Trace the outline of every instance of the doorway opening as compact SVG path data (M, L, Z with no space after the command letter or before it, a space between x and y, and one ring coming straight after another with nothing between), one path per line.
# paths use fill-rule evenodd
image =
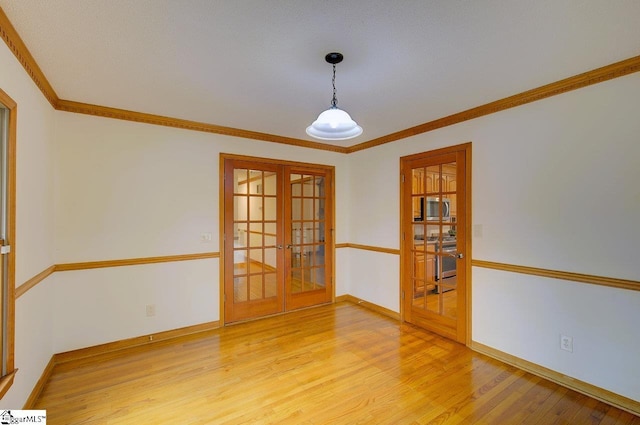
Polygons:
M470 312L471 194L471 143L464 144L400 158L401 174L401 316L403 320L467 345L470 338Z
M221 310L225 324L278 314L297 309L332 302L334 298L333 238L334 218L334 167L329 166L289 162L230 155L221 155L223 189L222 194L222 276Z

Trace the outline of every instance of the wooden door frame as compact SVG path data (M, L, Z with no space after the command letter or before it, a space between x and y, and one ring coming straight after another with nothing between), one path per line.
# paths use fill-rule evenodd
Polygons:
M16 238L16 175L17 117L18 105L7 93L0 89L0 101L9 112L6 146L6 180L5 185L6 189L7 217L6 239L3 244L10 246L10 252L6 254L7 258L7 287L5 316L6 324L6 356L5 360L6 370L4 376L0 376L0 400L12 385L17 370L15 366L15 303L16 299L15 288Z
M408 179L411 173L404 169L404 164L409 161L452 153L463 152L465 157L465 196L463 200L465 209L465 237L462 242L466 256L465 266L466 282L466 293L465 300L466 308L464 321L465 331L464 344L470 346L472 339L472 281L471 270L472 248L472 148L472 141L461 144L401 157L400 162L399 198L400 208L400 279L399 292L401 321L405 323L405 313L403 294L403 286L406 277L405 273L408 269L405 264L410 253L406 252L405 244L403 240L403 219L406 208L411 208L411 203L404 199L403 181L402 176Z
M268 158L257 157L226 153L219 153L219 248L220 252L219 259L219 322L222 327L227 325L225 314L225 248L225 160L229 159L247 161L251 161L295 167L312 168L325 170L330 173L332 182L335 182L335 166ZM331 205L332 227L328 230L331 234L330 241L326 246L332 257L330 269L330 278L332 282L331 293L331 303L335 303L335 257L335 207L335 184L333 184L325 190L332 200ZM286 311L278 314L286 314ZM241 322L232 322L235 324Z

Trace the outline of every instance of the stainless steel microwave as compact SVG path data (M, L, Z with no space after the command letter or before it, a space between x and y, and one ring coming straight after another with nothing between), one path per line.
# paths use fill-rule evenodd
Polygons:
M442 205L442 220L447 222L450 218L450 199L446 198L432 197L425 197L421 197L420 202L419 215L414 217L414 221L436 221L440 219L440 210Z

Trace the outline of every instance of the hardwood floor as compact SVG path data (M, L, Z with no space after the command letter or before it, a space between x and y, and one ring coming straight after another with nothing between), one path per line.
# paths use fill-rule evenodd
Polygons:
M640 418L477 353L459 344L346 302L291 313L227 327L207 333L57 365L36 404L35 409L47 409L48 424L245 424L249 423L310 424L640 424Z

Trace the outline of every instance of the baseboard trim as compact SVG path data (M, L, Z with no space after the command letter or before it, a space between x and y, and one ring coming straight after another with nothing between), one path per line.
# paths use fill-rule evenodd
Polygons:
M45 368L22 409L28 410L33 409L37 400L54 370L55 366L74 361L89 360L101 355L114 354L122 350L170 341L185 339L220 328L219 320L200 324L112 342L75 350L54 354ZM488 356L550 381L621 409L630 413L640 416L640 402L628 398L596 386L573 378L547 368L474 341L468 347L477 352ZM384 307L366 301L351 295L347 294L335 297L335 303L346 302L361 306L395 320L400 320L400 314Z
M54 356L56 365L92 357L99 355L106 354L122 350L161 342L169 340L174 340L217 329L221 326L219 321L215 321L151 334L150 334L93 346L56 354Z
M55 366L55 359L53 355L42 373L41 376L32 390L29 396L24 405L23 410L30 410L34 409L36 401L42 392L52 373Z
M368 309L376 312L396 320L400 320L400 314L386 308L373 303L371 303L348 294L346 295L342 295L335 298L336 303L344 301L359 305Z
M626 411L635 415L640 416L640 402L617 394L607 390L560 373L542 366L509 354L474 341L468 347L477 352L488 356L555 383Z
M126 339L56 354L53 355L50 360L25 403L23 409L28 410L33 409L38 398L42 392L54 369L58 365L70 362L88 359L92 359L100 355L112 354L125 349L139 347L168 341L175 342L176 340L185 339L210 331L214 330L220 327L219 320L200 324L127 339Z

